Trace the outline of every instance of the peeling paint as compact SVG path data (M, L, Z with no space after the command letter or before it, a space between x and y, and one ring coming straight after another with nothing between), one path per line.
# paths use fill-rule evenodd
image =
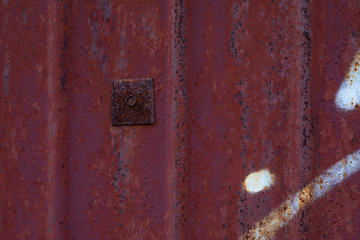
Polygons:
M5 55L5 62L3 70L3 75L2 77L3 81L2 88L5 95L9 95L9 76L10 72L9 61L9 57L6 53Z
M27 24L27 19L28 19L26 11L26 7L23 7L22 14L23 22L22 22L24 26Z

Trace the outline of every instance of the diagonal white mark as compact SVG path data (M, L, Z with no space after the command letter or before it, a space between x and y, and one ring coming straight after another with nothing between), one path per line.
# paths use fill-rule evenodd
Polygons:
M244 235L239 237L239 240L264 240L273 238L278 230L283 227L300 211L310 203L323 196L337 185L350 176L360 170L360 149L335 164L328 169L316 178L309 184L292 196L291 196L279 206L273 210L270 214L255 224L253 228L249 229Z

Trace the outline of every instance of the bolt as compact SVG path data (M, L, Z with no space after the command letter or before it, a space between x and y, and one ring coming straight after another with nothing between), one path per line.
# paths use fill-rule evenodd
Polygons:
M135 97L131 95L126 99L126 101L127 105L131 107L136 105L137 101L136 97Z

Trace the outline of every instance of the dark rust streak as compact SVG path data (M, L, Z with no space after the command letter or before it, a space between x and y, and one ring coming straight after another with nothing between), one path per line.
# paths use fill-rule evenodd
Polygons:
M61 49L60 61L61 73L59 78L62 90L66 90L66 84L68 76L67 77L68 73L67 63L70 59L69 58L68 51L67 51L70 39L70 37L68 33L69 29L68 22L68 16L71 16L71 8L72 2L68 0L65 0L58 4L59 8L59 10L62 14L61 13L62 18L60 20L63 30L62 35L58 36L60 40L60 51Z
M173 85L171 113L171 151L170 156L172 160L170 166L171 175L169 181L171 188L170 194L175 193L171 198L171 204L174 208L172 212L170 228L170 237L174 239L186 239L186 230L185 221L189 210L187 208L187 190L189 166L188 161L188 125L187 85L188 51L187 32L186 30L188 25L187 21L186 4L187 2L183 0L173 0L173 30L171 63L172 70L171 74Z

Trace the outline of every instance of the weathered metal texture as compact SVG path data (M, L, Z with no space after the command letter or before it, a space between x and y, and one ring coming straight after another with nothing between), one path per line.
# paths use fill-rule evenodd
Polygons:
M111 105L112 123L114 126L129 125L150 124L154 124L154 108L153 85L153 80L150 78L146 79L140 78L142 79L131 79L117 80L112 82L112 92L111 97L112 101Z
M335 105L335 97L359 48L360 26L359 20L360 6L357 0L310 1L306 0L286 1L138 0L110 1L106 0L18 1L3 0L0 4L0 74L1 86L0 139L0 239L261 239L360 239L360 174L342 171L342 181L328 188L323 173L337 163L347 166L352 164L340 160L360 149L360 111L344 111ZM112 126L111 109L111 82L117 79L131 79L151 76L154 80L155 125L125 126ZM267 169L274 177L274 183L268 189L255 193L246 192L244 178L262 169ZM324 183L326 193L321 192Z

